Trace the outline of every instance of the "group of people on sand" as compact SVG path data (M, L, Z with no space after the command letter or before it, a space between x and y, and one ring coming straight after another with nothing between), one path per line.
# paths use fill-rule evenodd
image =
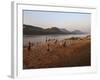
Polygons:
M61 47L59 48L64 48L69 46L73 43L73 39L75 43L75 39L77 41L78 40L82 40L87 38L90 39L90 36L85 36L87 37L80 38L76 37L72 37L68 39L59 40L57 39L52 39L48 38L47 40L47 36L44 42L34 42L34 43L29 41L28 44L27 48L29 52L30 51L32 50L32 47L38 47L36 46L40 47L41 44L42 46L45 42L46 48L47 51L51 51L52 50L52 46L57 48Z
M60 41L56 39L46 39L45 41L46 47L47 45L46 50L49 51L51 50L51 45L58 47L63 47L61 48L67 47L70 43L71 45L71 41L69 41L69 43L65 40L60 40ZM36 45L34 44L38 45L38 43L40 44L39 45L43 43L41 42L35 43L29 41L28 44L27 48L29 52L30 50L31 52L32 47Z
M48 41L47 44L47 50L50 51L50 46L52 43L55 47L56 45L56 49L58 47L63 48L67 47L71 44L71 40L70 39L67 43L67 40L60 40L60 41L56 39L52 39Z

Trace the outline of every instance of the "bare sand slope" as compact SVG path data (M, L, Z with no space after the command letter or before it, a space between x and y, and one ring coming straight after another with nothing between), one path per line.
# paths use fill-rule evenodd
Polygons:
M75 40L71 41L74 42L70 45L66 46L60 46L60 44L55 44L51 42L49 46L49 52L48 50L47 43L40 44L36 46L33 46L30 51L26 48L23 48L23 68L25 69L29 69L44 68L62 67L67 67L82 66L89 66L91 62L90 59L91 59L91 55L90 52L91 54L90 50L91 52L90 47L90 40L86 39L82 39L84 40Z

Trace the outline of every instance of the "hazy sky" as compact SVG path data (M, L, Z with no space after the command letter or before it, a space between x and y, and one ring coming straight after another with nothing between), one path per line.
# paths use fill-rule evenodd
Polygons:
M24 12L23 18L23 22L24 24L36 26L44 28L56 27L60 28L64 28L71 31L76 30L80 30L84 32L89 32L90 34L91 22L91 14L87 13L79 13L65 12L66 13L62 12L53 12L39 11L31 11L26 10L22 11Z

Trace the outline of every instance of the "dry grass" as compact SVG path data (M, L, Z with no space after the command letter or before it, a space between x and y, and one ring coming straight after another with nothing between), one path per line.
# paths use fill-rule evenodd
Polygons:
M33 45L31 48L31 50L26 49L28 48L23 48L23 68L26 69L30 69L43 68L47 68L62 67L67 67L82 66L89 66L91 62L90 59L91 57L90 50L91 52L90 47L90 39L84 38L80 39L72 40L66 40L67 43L64 47L61 43L60 45L61 42L59 41L56 43L55 43L52 41L44 43L39 44L37 45ZM48 43L49 45L49 51L48 48Z

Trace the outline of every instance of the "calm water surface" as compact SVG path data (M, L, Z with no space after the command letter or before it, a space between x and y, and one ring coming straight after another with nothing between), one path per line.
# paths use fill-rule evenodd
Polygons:
M48 39L54 39L61 40L73 37L84 37L88 35L89 34L77 34L63 35L56 35L52 34L54 35L24 35L23 38L23 45L27 45L29 41L33 43L40 42L45 42L47 38Z

